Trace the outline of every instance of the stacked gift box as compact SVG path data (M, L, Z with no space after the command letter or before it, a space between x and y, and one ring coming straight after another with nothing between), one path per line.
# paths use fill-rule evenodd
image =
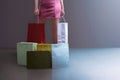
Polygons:
M62 23L60 24L59 22L58 31L58 43L56 44L49 44L45 43L45 39L44 26L43 24L37 24L33 23L35 24L29 24L28 27L28 31L27 42L18 42L17 45L17 62L19 65L23 65L27 67L29 69L38 69L53 68L57 68L67 66L69 63L69 50L68 37L68 33L67 28L68 24L66 23Z
M67 44L62 43L58 44L41 44L30 42L21 42L17 43L17 61L19 65L22 65L27 66L28 69L33 68L56 68L64 66L67 66L69 62L69 45Z

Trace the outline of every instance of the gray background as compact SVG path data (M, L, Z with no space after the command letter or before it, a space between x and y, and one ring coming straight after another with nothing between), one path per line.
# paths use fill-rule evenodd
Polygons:
M66 15L65 16L66 19L69 24L69 43L71 48L89 48L108 47L119 47L120 45L120 0L64 0L65 8ZM27 24L30 22L34 21L33 10L34 12L34 0L0 0L0 48L15 48L17 42L26 41L27 33ZM51 27L48 26L49 23L47 22L46 32L47 36L47 42L50 42L51 40Z

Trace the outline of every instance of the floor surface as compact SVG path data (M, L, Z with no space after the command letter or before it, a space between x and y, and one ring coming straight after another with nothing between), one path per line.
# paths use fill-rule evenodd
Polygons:
M92 48L90 49L70 49L70 63L68 67L56 69L52 69L34 70L29 70L24 66L17 65L16 56L16 50L12 49L0 49L0 80L120 80L120 48L102 48L96 49Z

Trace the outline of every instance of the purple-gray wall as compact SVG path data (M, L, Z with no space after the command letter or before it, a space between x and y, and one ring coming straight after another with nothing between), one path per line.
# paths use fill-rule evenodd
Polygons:
M120 0L64 0L66 14L65 17L69 24L69 43L71 48L80 48L107 47L120 47ZM35 0L1 0L0 3L0 47L3 48L15 48L17 42L26 41L27 33L27 26L28 22L32 22L34 19L33 13L34 9L34 5L33 1ZM49 24L48 22L46 29L47 35L47 42L51 42L51 29L48 25Z

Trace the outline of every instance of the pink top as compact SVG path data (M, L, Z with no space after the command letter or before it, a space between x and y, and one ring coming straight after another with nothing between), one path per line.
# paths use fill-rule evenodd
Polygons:
M61 1L59 0L40 0L40 2L47 3L59 2Z
M40 12L39 17L42 18L46 19L49 18L60 18L61 16L61 7L60 0L41 0L40 3Z

